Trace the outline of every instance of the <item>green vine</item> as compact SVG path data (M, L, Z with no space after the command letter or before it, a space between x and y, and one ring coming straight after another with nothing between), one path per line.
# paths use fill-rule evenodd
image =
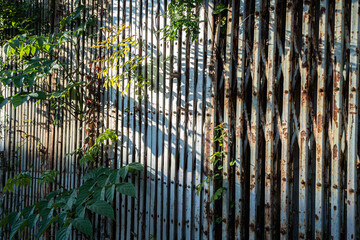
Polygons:
M218 172L222 170L223 168L223 159L226 155L226 151L223 150L224 138L226 137L226 133L224 130L224 125L223 123L214 127L214 135L213 139L214 143L218 146L218 151L214 152L210 157L209 162L215 167L213 168L218 170L216 171L215 171L202 182L196 186L196 195L199 195L203 188L206 182L206 184L210 183L210 181L216 181L219 183L223 182L222 181L222 175ZM220 187L216 189L215 190L215 191L211 197L210 202L211 204L222 197L222 193L227 190L225 187ZM235 163L235 160L229 163L231 168Z

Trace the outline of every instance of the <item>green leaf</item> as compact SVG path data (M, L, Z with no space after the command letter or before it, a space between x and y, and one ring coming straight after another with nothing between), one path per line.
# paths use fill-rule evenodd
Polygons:
M56 191L51 192L44 198L49 201L56 196L62 191L58 190Z
M76 218L73 222L73 226L78 230L83 233L92 237L93 235L93 228L92 224L88 218Z
M110 183L114 184L118 182L119 180L119 173L118 171L114 171L110 174L109 179Z
M220 187L220 188L216 190L216 191L212 197L211 202L215 201L221 198L223 192L227 190L226 189L225 187Z
M122 183L116 184L117 187L116 188L119 193L129 196L134 197L136 197L136 191L135 187L132 183L124 182Z
M28 218L31 214L33 214L35 207L36 206L29 206L25 207L22 211L22 216L24 216L24 218Z
M15 224L15 223L19 218L21 214L21 212L14 212L10 214L9 217L8 223L11 225Z
M69 213L66 211L61 212L60 214L58 214L59 218L59 222L58 220L60 226L61 226L65 223L67 219L67 214Z
M129 170L129 172L138 171L143 171L144 168L142 164L137 162L133 162L133 163L128 164Z
M97 201L98 200L104 200L105 194L105 187L97 187L95 191L94 190L93 199Z
M13 78L13 82L15 86L15 87L20 88L21 88L23 84L23 80L24 78L20 76L15 77Z
M42 224L42 226L39 231L36 237L36 240L40 240L39 239L49 226L59 218L59 216L55 216L55 217L47 219L47 221L46 222Z
M39 214L31 214L28 218L28 227L31 229L34 227L39 218Z
M8 101L8 98L4 98L3 96L0 96L0 109L1 109L5 106Z
M70 224L67 226L65 226L60 229L56 234L56 240L65 240L69 239L70 233L71 235L72 225Z
M123 166L125 167L122 167L118 170L119 174L122 179L125 179L127 175L129 169L128 166Z
M51 203L47 200L44 199L40 201L36 204L40 212L47 208L49 208L50 204Z
M12 225L19 219L21 213L19 212L13 212L7 215L1 220L0 224L0 228L1 228L7 225L7 224Z
M67 204L66 202L66 206L69 208L67 209L71 209L75 201L77 194L76 190L73 190L69 198L68 199Z
M114 212L113 209L110 204L109 205L106 201L100 200L99 200L86 208L90 209L89 210L98 214L101 215L108 217L114 220L115 220L114 216Z
M47 219L48 218L52 215L53 211L53 209L49 208L45 208L41 210L40 213L40 214L43 219Z
M54 183L58 174L59 174L59 172L55 170L48 170L46 171L40 175L40 179L42 183Z
M111 185L111 187L106 190L106 199L110 202L112 202L114 197L115 189L115 185L113 185L115 184Z
M46 98L46 93L43 91L37 91L35 92L29 93L29 96L33 98L38 99L45 100Z
M11 98L11 101L15 109L18 105L19 106L30 99L30 98L27 93L19 93L15 95Z
M108 183L109 179L110 178L106 175L101 175L98 179L97 181L99 186L102 187L103 187Z
M12 239L19 230L19 229L27 224L27 221L24 219L18 221L12 226L10 234L10 239Z
M85 215L85 213L86 207L81 205L77 207L75 211L76 211L76 214L80 217L84 217Z
M0 224L0 228L2 228L6 225L8 224L9 219L9 215L7 215L1 220Z
M228 8L225 4L222 3L221 2L213 12L213 15L215 15L219 14L225 10L229 9Z
M86 199L93 193L87 190L88 189L82 188L84 189L79 189L79 193L76 201L76 204L79 205L83 204L86 200Z

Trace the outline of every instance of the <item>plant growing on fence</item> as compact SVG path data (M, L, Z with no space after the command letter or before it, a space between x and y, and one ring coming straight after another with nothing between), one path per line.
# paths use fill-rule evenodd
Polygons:
M111 205L113 201L116 191L122 194L132 197L136 197L136 190L134 185L128 182L124 182L128 174L137 171L143 171L143 166L139 163L131 163L118 169L113 169L101 167L93 169L82 177L83 182L79 187L72 189L67 189L56 182L58 172L51 170L45 172L37 180L44 184L51 183L56 183L59 188L49 193L46 197L32 205L25 207L23 210L6 215L0 223L0 228L9 227L10 231L9 239L11 239L27 230L37 229L35 238L39 239L49 227L56 225L59 229L56 234L56 239L63 240L69 238L72 229L76 229L81 232L91 237L93 236L93 227L88 214L92 212L109 218L115 220L114 211ZM95 143L85 154L82 160L83 164L93 160L94 156L100 151L100 146L110 140L114 142L117 140L117 136L113 130L107 129L104 133L100 134ZM8 180L3 191L13 191L17 187L23 186L24 187L29 186L32 178L28 172L23 172Z
M103 79L105 87L115 86L120 87L124 78L129 79L121 94L122 98L129 88L132 81L135 80L135 89L142 88L148 83L145 78L137 74L138 67L142 64L145 59L145 57L135 55L131 50L138 47L139 43L133 35L129 36L126 35L126 29L131 28L125 25L119 26L116 25L108 28L101 28L106 36L107 36L105 40L91 47L103 49L111 54L108 57L104 55L104 56L94 61L94 63L100 65L100 68L98 72L98 78ZM101 68L102 65L105 68ZM123 39L122 35L125 36Z
M200 32L200 28L199 24L202 22L197 11L198 6L203 5L205 0L172 0L169 4L165 16L171 21L166 26L158 31L165 33L163 38L169 41L178 39L180 30L186 32L186 37L188 37L193 41L197 41ZM226 32L226 16L220 14L229 8L223 3L219 3L216 8L211 14L219 16L221 26L222 34L225 29Z
M205 180L196 186L196 194L199 195L205 184L205 183L209 184L211 180L212 181L216 181L221 184L222 182L222 175L219 173L223 168L222 162L223 158L226 154L226 153L223 149L224 138L226 137L226 132L225 134L223 123L214 127L214 135L213 139L214 143L218 146L218 151L216 151L211 155L209 161L215 167L213 168L218 170L213 172L205 179ZM212 204L217 200L221 198L223 192L227 190L227 189L223 187L218 187L220 188L215 189L215 191L211 197L210 202ZM230 166L232 166L235 164L231 161Z
M0 31L0 42L2 45L4 41L9 40L12 36L22 34L32 34L36 27L40 27L42 32L47 32L49 28L49 24L41 18L41 12L43 9L43 4L39 3L23 2L19 1L7 0L2 0L0 3L0 24L1 22ZM31 8L31 14L29 13Z
M86 83L79 80L81 76L80 68L82 65L77 58L74 66L63 60L60 55L65 44L72 44L75 48L79 47L80 42L79 40L93 24L93 18L89 16L84 23L72 30L67 30L64 24L71 24L79 18L79 14L86 6L80 5L75 11L75 13L71 14L62 21L60 27L65 30L59 32L42 36L36 35L30 36L26 34L18 35L10 39L4 44L3 48L5 56L4 61L0 63L0 81L4 87L8 87L12 86L16 88L17 93L11 96L0 96L0 107L3 107L7 102L11 102L14 107L16 107L31 99L52 101L52 106L59 106L71 113L79 113L80 109L71 100L70 92ZM54 72L63 73L67 85L56 91L51 91L48 79Z
M196 8L198 4L202 4L203 0L174 0L169 3L167 11L165 15L171 22L164 27L158 31L165 33L164 34L164 39L171 40L177 40L180 29L181 30L185 31L187 37L190 37L192 41L198 41L198 36L200 32L199 23L201 23L199 16L196 12Z

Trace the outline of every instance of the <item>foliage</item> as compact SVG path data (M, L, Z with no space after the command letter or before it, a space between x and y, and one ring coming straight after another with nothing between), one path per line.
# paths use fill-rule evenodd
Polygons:
M217 144L219 149L210 156L210 163L214 165L214 169L215 167L219 171L223 169L222 160L224 156L225 158L226 153L227 152L223 150L224 139L226 136L226 132L225 134L223 123L215 127L214 128L215 133L213 139L214 143ZM196 186L196 194L199 195L203 188L205 184L209 184L211 180L212 181L215 180L219 182L222 182L222 175L218 173L215 172L209 176L202 182ZM217 189L215 189L215 191L211 197L210 202L210 203L214 203L214 202L222 197L222 193L227 190L225 187L220 187ZM230 163L230 167L234 165L235 161L231 162Z
M3 47L5 55L5 61L0 63L0 81L6 87L14 86L18 89L16 95L6 97L0 96L0 107L3 107L7 102L11 102L15 108L16 107L31 99L52 101L52 106L61 108L77 113L82 112L81 108L75 105L71 101L71 91L86 83L79 80L81 76L80 69L81 63L76 61L76 66L73 66L61 59L60 55L65 44L71 43L75 49L79 48L79 38L85 34L93 22L92 16L88 17L86 21L73 29L70 27L67 29L65 24L71 24L80 18L79 13L86 8L82 4L76 8L75 13L67 16L61 24L63 30L58 33L54 33L43 36L35 35L32 36L27 34L17 35L6 42ZM68 84L62 89L54 91L50 91L50 84L47 80L55 71L64 73L65 79Z
M69 190L65 189L61 189L50 192L46 197L32 205L25 207L22 211L9 213L0 223L0 228L4 228L6 225L11 228L10 235L10 240L18 234L19 238L21 233L28 229L34 229L37 231L35 239L39 239L50 226L55 225L60 227L56 234L56 239L68 239L73 228L91 237L93 234L93 227L88 214L92 212L115 220L113 209L111 205L115 195L115 191L131 197L136 197L136 190L133 184L124 181L130 172L139 171L143 171L143 166L138 163L132 163L119 169L97 168L82 177L83 183L77 188ZM18 185L24 185L20 181Z
M58 226L59 230L56 234L56 239L68 239L72 229L74 228L87 235L92 237L93 233L93 226L89 218L89 213L92 212L115 220L112 204L116 192L132 197L136 197L136 190L134 185L128 182L124 182L128 174L137 171L143 171L143 166L139 163L131 163L118 169L113 169L101 167L93 169L82 177L83 183L77 188L68 190L63 186L56 182L56 178L59 173L53 170L49 170L45 172L38 178L31 176L29 172L22 172L7 180L6 184L3 191L9 191L13 192L16 188L30 186L31 180L36 179L42 184L54 183L58 188L50 193L43 199L30 206L25 207L22 211L10 213L0 222L0 228L4 228L7 224L11 229L10 234L10 239L16 236L17 232L19 237L27 229L37 229L36 239L39 239L50 226L54 225ZM108 129L97 137L94 144L83 156L82 165L94 159L96 155L100 152L102 145L109 141L115 142L118 138L114 130Z
M171 22L159 31L164 33L164 39L171 40L177 40L179 31L185 31L187 37L190 37L192 41L197 41L200 30L199 25L202 21L199 20L199 16L196 12L196 7L204 1L202 0L173 0L168 4L168 9L165 15Z
M115 25L115 26L107 28L101 28L106 36L107 36L105 40L96 44L96 45L91 48L102 48L109 52L110 56L106 57L106 56L96 60L94 62L104 66L104 68L100 68L98 72L98 78L103 78L105 87L115 86L120 87L122 80L127 76L129 80L121 95L123 97L130 86L131 80L136 79L136 88L143 88L147 83L142 76L136 75L136 71L145 59L145 58L134 54L131 50L139 46L139 42L135 38L135 36L126 36L125 30L129 28L124 25L120 26ZM121 35L125 36L123 39Z
M43 7L40 3L35 4L25 1L3 0L0 3L0 42L1 44L5 41L11 38L16 35L23 34L33 34L35 30L35 27L39 27L42 32L47 32L49 27L47 23L41 19L41 11Z
M90 162L94 162L101 149L101 146L107 142L108 141L112 141L110 142L114 143L116 142L118 137L113 129L107 129L102 133L95 139L95 143L90 147L82 157L80 160L80 164L83 165Z

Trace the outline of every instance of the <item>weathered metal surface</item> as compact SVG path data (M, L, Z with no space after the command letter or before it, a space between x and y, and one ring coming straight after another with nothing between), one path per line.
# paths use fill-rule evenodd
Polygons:
M312 65L310 56L312 36L311 15L312 14L311 10L312 5L308 2L304 2L303 7L303 13L302 20L303 24L302 31L302 44L300 65L301 79L301 87L300 99L301 103L300 110L300 127L299 146L299 205L298 209L299 213L299 231L298 235L299 239L307 239L309 230L309 215L310 210L309 201L309 138L310 131L309 116L309 106L310 96L309 88L311 81L311 74L310 70Z
M127 33L134 35L142 43L132 53L148 57L139 71L151 83L140 90L133 80L124 97L120 96L129 80L126 76L119 87L108 88L98 87L102 108L93 116L100 120L99 132L106 128L114 128L121 136L116 146L104 153L98 164L118 168L133 161L141 162L145 167L145 171L129 178L136 186L138 198L134 199L116 194L114 205L116 222L97 216L92 216L96 239L343 239L357 239L360 229L358 222L359 208L358 186L359 132L359 4L358 0L285 1L276 0L204 1L193 10L200 17L199 40L193 43L183 28L177 40L166 42L160 29L170 23L165 15L170 0L108 0L96 2L86 1L92 8L91 13L97 17L97 26L92 29L92 33L99 33L101 28L121 23L129 26ZM39 105L31 101L15 109L9 105L0 110L0 134L1 188L7 179L24 170L30 171L32 176L37 177L47 169L53 168L61 173L58 179L63 186L72 187L79 185L82 172L76 155L64 155L75 150L84 143L86 125L67 112L58 112L60 118L57 125L51 125L47 118L54 113L47 104ZM2 211L15 209L40 200L51 188L42 186L32 179L32 187L1 195ZM65 46L62 57L74 65L77 55L85 61L83 72L95 70L88 64L98 57L109 53L89 48L105 36L100 33L95 39L81 39L79 52L70 43ZM211 156L222 149L214 141L214 127L225 122L224 154L220 170L210 162ZM54 20L65 16L75 8L73 0L57 1ZM65 85L62 73L55 73L50 80L52 85ZM226 187L220 200L212 202L212 197L219 187ZM7 96L16 93L15 88L2 88L1 93ZM228 7L220 13L212 14L221 2ZM74 230L72 240L84 237ZM203 187L198 195L195 187L203 182ZM53 236L56 229L52 229L45 237ZM9 235L5 233L0 237L6 239ZM48 13L44 6L43 17ZM218 172L220 177L212 178ZM123 71L119 69L109 74ZM139 89L142 97L137 96Z
M274 239L273 233L274 215L276 211L274 203L274 186L275 176L274 172L275 166L274 167L275 149L274 150L275 142L275 102L276 68L276 59L277 23L278 23L276 15L278 8L277 0L270 1L269 16L268 57L266 66L267 82L267 94L266 98L267 102L266 107L266 115L265 138L266 143L265 162L265 200L264 204L265 210L264 220L265 230L265 239L269 240Z
M351 6L351 19L349 49L350 50L349 69L349 93L348 106L347 141L348 145L347 156L347 186L346 190L347 195L346 206L347 211L346 215L347 227L346 226L347 239L356 239L357 237L356 233L358 232L357 226L359 226L358 222L357 209L357 174L358 148L358 143L359 107L359 51L359 16L359 1L352 1Z

